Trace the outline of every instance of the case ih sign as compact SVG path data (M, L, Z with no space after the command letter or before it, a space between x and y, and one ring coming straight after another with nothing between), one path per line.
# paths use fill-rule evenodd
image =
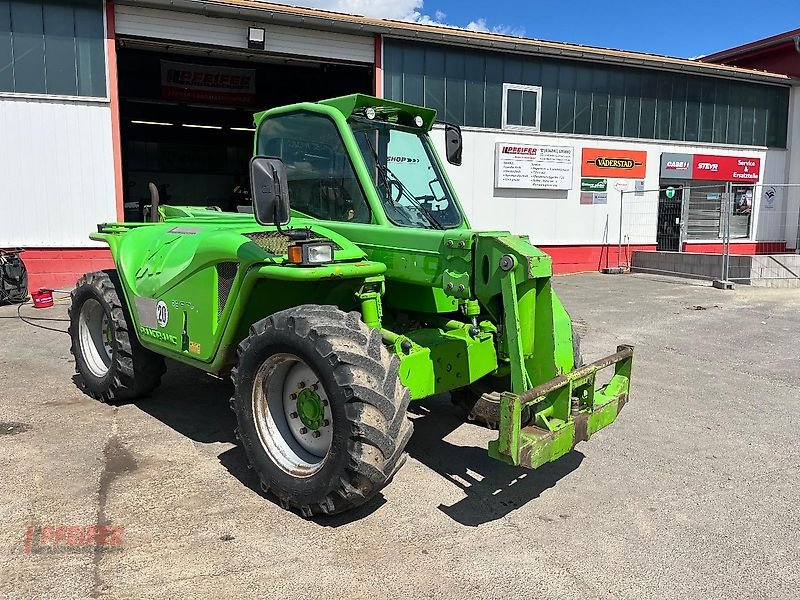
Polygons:
M736 156L698 155L669 153L662 153L661 158L661 168L660 173L661 179L673 179L748 182L755 183L759 180L760 174L761 158Z

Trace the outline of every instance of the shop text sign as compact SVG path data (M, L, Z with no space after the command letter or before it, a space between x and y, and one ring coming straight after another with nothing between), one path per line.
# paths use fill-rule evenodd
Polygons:
M566 146L548 146L516 144L501 142L496 144L496 160L495 187L500 188L533 189L568 190L572 185L573 159L573 148Z
M756 183L760 176L760 159L735 156L693 155L693 179L702 180L750 182Z
M583 148L582 153L582 162L581 175L585 177L619 178L640 179L644 178L646 173L647 151Z
M255 85L256 73L254 69L246 69L185 63L161 60L161 85L163 98L174 100L191 101L238 105L251 105L256 103L256 90Z

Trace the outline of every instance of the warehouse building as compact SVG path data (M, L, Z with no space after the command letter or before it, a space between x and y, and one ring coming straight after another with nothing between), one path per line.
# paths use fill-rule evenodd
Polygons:
M464 162L449 171L473 227L524 233L553 256L557 272L595 269L609 248L616 252L621 191L671 189L670 198L642 199L640 221L625 237L629 248L690 250L720 243L720 204L710 186L790 182L790 164L799 162L800 142L788 123L800 121L800 97L791 77L732 66L354 16L247 0L41 1L0 0L0 154L0 248L23 247L34 285L69 286L81 272L111 265L107 251L86 238L98 222L140 219L149 200L148 183L156 182L163 202L232 207L237 189L246 184L247 161L252 149L252 113L281 104L363 92L436 108L441 120L463 125L465 145ZM761 248L796 249L798 222L761 218L757 202L735 221L735 242L745 252ZM674 218L675 205L685 225L666 235L662 220ZM699 181L706 188L701 198L694 193ZM443 144L442 130L435 130L434 139Z

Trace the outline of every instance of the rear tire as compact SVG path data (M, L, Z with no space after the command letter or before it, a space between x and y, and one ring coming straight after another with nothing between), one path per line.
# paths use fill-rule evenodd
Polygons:
M128 309L124 302L119 280L115 271L101 271L86 274L80 278L71 294L71 305L69 310L71 345L71 352L75 359L76 371L82 378L84 390L93 397L104 402L134 399L146 395L159 385L161 377L166 369L163 357L146 349L139 343Z
M283 506L299 510L304 517L345 512L365 503L382 489L405 460L404 450L414 428L405 414L411 395L398 378L399 360L385 348L379 331L365 326L357 312L346 313L333 306L303 305L276 313L252 325L249 335L238 347L238 364L232 373L235 389L231 404L238 421L237 436L251 465L259 476L262 489L276 496ZM301 406L304 397L311 403Z

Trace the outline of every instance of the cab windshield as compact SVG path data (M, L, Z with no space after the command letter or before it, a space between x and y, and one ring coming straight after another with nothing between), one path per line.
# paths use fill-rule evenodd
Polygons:
M412 130L383 122L353 117L349 121L365 162L369 170L388 219L398 226L443 229L457 227L462 223L462 217L451 192L448 187L428 137Z

